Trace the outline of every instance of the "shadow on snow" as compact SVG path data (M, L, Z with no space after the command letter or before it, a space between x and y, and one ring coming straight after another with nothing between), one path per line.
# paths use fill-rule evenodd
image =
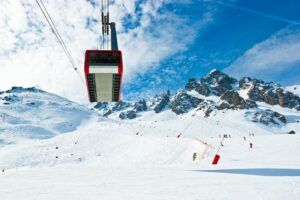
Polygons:
M253 168L249 169L229 169L211 170L195 170L193 171L200 172L216 173L233 174L254 175L259 176L300 176L300 169L295 169L277 168Z

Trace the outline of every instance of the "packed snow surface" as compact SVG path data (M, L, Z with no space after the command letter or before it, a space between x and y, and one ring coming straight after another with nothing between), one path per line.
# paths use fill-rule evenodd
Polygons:
M151 110L140 113L135 120L121 120L117 117L104 118L86 107L46 92L36 90L30 91L17 90L1 94L0 107L0 199L10 200L21 199L79 199L126 199L147 200L158 199L165 200L174 199L183 200L210 199L214 200L235 199L265 199L275 200L287 199L296 200L300 199L300 123L300 112L276 106L272 108L287 116L287 124L278 126L267 126L249 121L246 116L246 111L238 110L221 112L212 117L206 118L200 112L193 110L186 114L177 115L169 110L156 114ZM224 134L227 134L218 153L221 157L217 165L211 165L212 161L219 148ZM286 134L293 129L296 134ZM258 106L268 108L268 105L262 104ZM254 148L249 148L251 142Z

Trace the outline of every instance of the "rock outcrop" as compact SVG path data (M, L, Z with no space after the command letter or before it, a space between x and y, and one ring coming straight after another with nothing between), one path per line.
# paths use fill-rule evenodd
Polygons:
M246 100L244 98L240 97L239 93L235 91L231 90L228 90L221 98L221 100L223 100L227 102L228 104L227 106L226 104L222 106L222 103L220 107L221 108L225 107L226 109L243 109L256 108L257 106L258 105L254 102L256 101ZM228 108L228 105L231 107Z
M204 100L206 101L201 102L199 105L197 110L203 111L205 117L210 117L212 113L216 110L216 105L214 101L208 100Z
M179 114L187 113L191 108L195 108L204 100L196 98L189 95L183 90L179 90L173 98L171 102L171 109L174 113Z
M254 122L258 122L263 124L266 125L272 124L275 125L285 124L286 122L286 120L285 116L277 112L275 112L271 110L267 109L268 110L263 110L253 111L255 112L251 111L246 113L246 117L252 121Z
M249 89L248 93L247 94L251 100L256 101L264 102L270 105L279 105L279 106L293 109L300 110L300 97L288 91L285 91L280 85L272 83L266 83L260 80L254 79L252 79L248 77L244 78L242 78L239 82L239 87L242 89Z
M189 79L185 87L186 90L189 91L195 90L195 91L204 96L209 96L210 92L210 88L209 87L206 83L201 80L198 81L194 78L190 78L192 79Z
M203 78L199 80L197 80L194 78L189 79L185 87L187 89L186 90L190 91L194 90L200 94L204 96L208 96L211 94L215 94L213 95L219 96L223 95L226 91L231 90L234 88L231 86L237 82L237 80L218 70L212 70L208 75Z
M146 111L147 109L147 105L145 100L141 100L139 101L135 103L134 103L133 107L136 113L137 112Z
M124 120L125 119L133 119L137 117L137 115L135 111L131 110L128 110L130 111L121 112L119 116L119 118Z
M168 93L162 93L161 95L157 95L153 98L151 100L151 106L155 112L155 113L159 113L160 112L167 107L170 101L170 94Z

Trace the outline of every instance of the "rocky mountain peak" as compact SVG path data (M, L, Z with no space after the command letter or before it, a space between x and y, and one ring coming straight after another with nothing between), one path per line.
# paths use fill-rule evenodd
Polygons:
M195 108L204 100L194 97L190 96L187 92L183 90L179 90L172 99L171 104L171 109L174 113L179 114L187 113L191 108Z
M278 112L272 111L272 107L266 109L259 106L258 102L264 102L270 105L279 105L279 106L293 109L300 110L300 97L286 90L279 85L271 82L270 83L248 77L245 77L239 80L231 77L219 70L213 70L202 78L198 79L194 78L190 78L187 82L184 89L178 90L173 96L168 92L156 95L148 101L142 100L134 103L122 102L112 104L104 103L97 104L94 108L101 112L103 116L107 116L115 112L118 112L121 119L132 119L138 117L140 112L147 111L154 111L155 113L159 113L165 110L170 110L178 115L184 114L194 109L199 112L203 112L205 117L211 117L221 111L226 113L226 110L247 110L245 117L249 118L250 121L262 123L266 125L271 124L278 125L286 123L285 117Z
M205 76L202 80L208 84L215 87L220 86L221 86L227 89L232 89L232 84L234 84L238 81L234 78L233 78L222 72L220 70L214 69L209 74Z
M150 100L150 105L156 113L159 113L160 112L167 107L170 101L170 92L168 91L167 93L163 93L159 95L157 95Z
M227 90L231 90L233 89L233 85L237 82L237 80L220 71L215 69L216 70L213 70L207 75L199 80L197 80L194 78L189 79L185 87L187 89L186 90L190 91L194 90L198 92L200 94L204 96L208 96L211 94L215 94L213 95L219 96L223 95Z

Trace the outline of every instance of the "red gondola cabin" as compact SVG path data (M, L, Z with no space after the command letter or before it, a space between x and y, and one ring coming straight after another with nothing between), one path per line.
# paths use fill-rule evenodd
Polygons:
M118 102L120 99L123 68L122 59L122 55L121 51L115 50L87 50L85 54L85 64L84 68L86 81L90 102L96 102L109 101Z

